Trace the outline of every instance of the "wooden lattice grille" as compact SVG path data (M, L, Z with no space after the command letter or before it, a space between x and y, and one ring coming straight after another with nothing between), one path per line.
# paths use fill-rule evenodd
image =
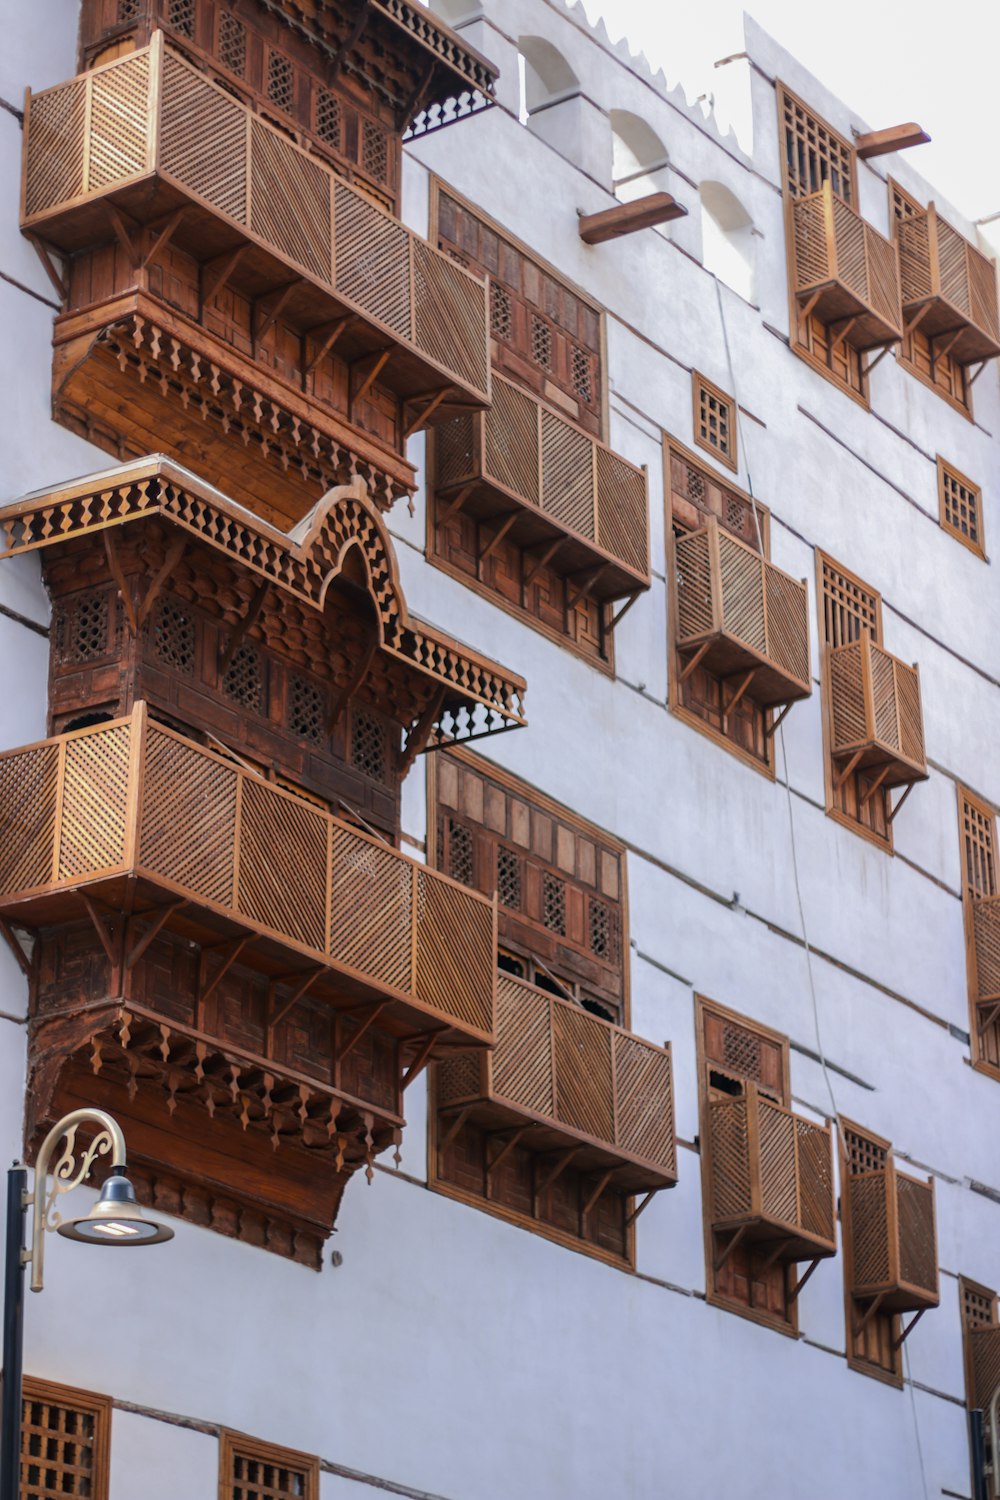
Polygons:
M983 532L982 493L980 487L938 456L937 463L941 524L980 557L986 556Z
M851 1295L862 1301L878 1298L879 1306L890 1312L917 1311L938 1305L938 1280L933 1180L921 1181L897 1171L887 1143L867 1137L852 1127L845 1127L844 1137L847 1149L846 1223L851 1245Z
M894 243L880 234L834 192L828 181L818 193L798 199L792 206L794 290L803 307L826 324L839 323L841 338L860 350L898 341L902 327L898 262Z
M70 1500L70 1496L84 1500L106 1500L109 1477L108 1469L111 1405L107 1398L25 1377L23 1384L20 1483L20 1500Z
M160 42L30 99L25 162L25 214L40 231L53 212L155 171L170 179L187 198L227 220L337 305L378 325L482 402L489 386L488 315L485 283L424 242L342 178L316 154L308 153Z
M817 192L828 180L834 193L846 204L851 205L856 201L856 156L853 146L783 86L778 84L778 99L784 138L784 167L786 191L796 199Z
M526 785L496 773L480 762L442 752L431 763L439 867L456 879L490 896L499 892L498 930L501 947L524 961L524 978L539 978L586 1004L595 1002L610 1019L625 1020L627 924L624 896L624 859L621 849L599 830L568 815Z
M901 365L934 389L965 415L971 416L971 398L972 390L967 367L956 359L954 350L948 348L949 339L935 339L930 336L916 316L905 312L909 270L901 262L901 284L904 300L904 322L903 337L896 356ZM903 222L923 214L923 207L890 177L889 186L891 219L893 234L898 240Z
M698 372L692 371L694 414L694 439L696 444L712 454L732 470L737 470L737 430L734 400Z
M319 1500L319 1459L230 1433L223 1433L220 1442L220 1500Z

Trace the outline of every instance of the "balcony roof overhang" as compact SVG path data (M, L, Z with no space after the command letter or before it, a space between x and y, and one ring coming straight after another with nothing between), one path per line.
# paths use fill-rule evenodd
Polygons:
M39 490L0 510L4 556L55 546L75 538L157 518L188 533L307 606L322 612L331 586L339 577L350 554L357 551L376 613L379 649L422 683L430 722L409 727L407 753L422 749L413 736L425 737L429 749L524 725L525 680L410 614L401 589L393 545L382 520L359 481L330 491L290 533L280 531L161 453L58 486Z

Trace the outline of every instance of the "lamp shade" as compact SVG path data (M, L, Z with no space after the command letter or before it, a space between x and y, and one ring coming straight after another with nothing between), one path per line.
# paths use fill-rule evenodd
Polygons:
M114 1170L103 1186L97 1202L86 1215L59 1223L58 1233L68 1239L93 1244L123 1246L151 1245L169 1240L175 1235L171 1227L145 1217L136 1199L133 1185L120 1169Z

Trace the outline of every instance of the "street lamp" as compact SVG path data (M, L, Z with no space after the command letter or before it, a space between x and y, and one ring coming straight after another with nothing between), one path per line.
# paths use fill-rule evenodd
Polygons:
M24 1274L28 1263L31 1267L31 1291L43 1290L44 1233L51 1230L78 1242L115 1246L152 1245L173 1238L172 1228L144 1218L126 1174L126 1147L122 1130L113 1117L101 1110L83 1107L68 1114L49 1131L36 1156L34 1192L27 1191L27 1169L16 1163L8 1172L3 1329L3 1387L0 1414L0 1500L19 1500L22 1385ZM85 1216L63 1220L55 1208L57 1198L84 1183L96 1158L110 1154L112 1168L96 1203ZM77 1161L76 1136L79 1125L98 1125L98 1132ZM32 1210L31 1249L26 1248L25 1231L28 1207ZM64 1145L53 1166L51 1187L47 1185L50 1161L60 1140Z

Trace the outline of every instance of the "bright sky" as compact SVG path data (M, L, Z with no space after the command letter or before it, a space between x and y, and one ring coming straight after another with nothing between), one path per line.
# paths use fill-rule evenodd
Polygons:
M1000 0L843 0L823 5L817 0L698 0L684 5L674 0L583 0L589 18L603 17L612 41L625 34L633 51L643 50L654 69L662 67L670 85L681 81L690 99L717 86L722 70L712 70L714 60L743 49L741 15L746 8L759 24L875 129L915 119L932 136L932 142L907 153L915 168L973 220L1000 211L1000 91L997 86L1000 51Z

